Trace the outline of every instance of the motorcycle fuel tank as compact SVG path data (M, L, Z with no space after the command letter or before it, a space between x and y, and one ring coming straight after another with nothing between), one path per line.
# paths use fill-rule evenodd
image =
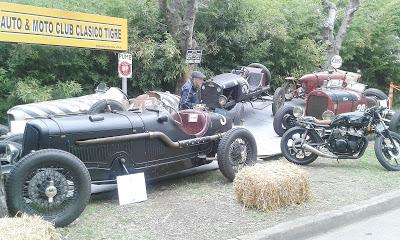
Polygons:
M369 122L370 118L370 117L367 113L363 112L351 112L347 113L344 113L337 116L335 118L332 122L331 126L336 127L360 127L367 126Z

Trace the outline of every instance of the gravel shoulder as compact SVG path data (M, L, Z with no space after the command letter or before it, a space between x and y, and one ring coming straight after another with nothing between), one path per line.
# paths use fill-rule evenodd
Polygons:
M209 171L194 175L170 179L148 184L148 200L141 203L119 206L116 191L94 195L86 209L79 219L69 226L59 230L65 239L212 239L226 239L264 229L278 223L304 216L314 215L324 211L332 210L350 204L373 197L379 194L396 190L400 183L400 172L388 172L376 160L372 144L367 149L365 156L359 160L345 160L339 161L320 158L310 165L303 168L309 172L311 178L314 197L310 202L304 204L269 212L262 212L244 207L235 200L232 184L226 180L218 170ZM269 161L287 161L283 159L277 158Z

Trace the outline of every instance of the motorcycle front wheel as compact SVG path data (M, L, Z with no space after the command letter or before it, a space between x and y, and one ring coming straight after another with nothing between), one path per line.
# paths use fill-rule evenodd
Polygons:
M386 169L390 171L399 171L400 169L400 135L394 132L390 131L388 131L393 140L395 144L393 145L388 137L382 136L380 136L376 139L374 147L375 153L376 156L381 165Z
M290 129L284 133L281 139L281 145L280 143L282 153L285 158L289 161L295 164L302 165L306 165L311 163L317 159L318 155L314 153L306 151L302 148L302 144L305 143L312 145L318 142L318 136L315 132L309 131L306 134L306 129L301 127L295 127Z

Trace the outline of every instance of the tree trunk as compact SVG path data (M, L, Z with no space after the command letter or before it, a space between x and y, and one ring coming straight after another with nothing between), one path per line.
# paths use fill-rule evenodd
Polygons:
M193 33L195 20L198 9L198 0L190 0L186 1L178 0L159 0L160 9L166 20L169 32L176 40L179 45L183 59L186 55L186 50L194 47ZM184 83L195 66L189 65L186 73L177 80L175 91L177 93L179 92L181 87Z
M338 11L336 5L332 2L328 0L322 0L322 4L327 14L326 18L324 19L323 24L322 34L327 46L327 54L326 62L324 66L325 69L329 68L331 58L335 55L339 55L344 40L348 30L352 22L354 15L358 8L360 4L360 0L350 0L346 8L345 16L342 21L335 37L335 30L334 28L337 17L337 13Z
M2 174L1 173L1 164L0 166L0 218L3 217L7 216L8 212L6 202L6 195L4 187L4 178Z

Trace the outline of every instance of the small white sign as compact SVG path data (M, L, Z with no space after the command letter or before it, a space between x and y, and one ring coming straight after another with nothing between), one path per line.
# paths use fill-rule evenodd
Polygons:
M137 174L133 174L121 176L117 176L117 183L119 200L119 204L122 205L138 202L144 201L147 200L147 194L144 173L135 173Z
M131 78L132 76L132 55L128 53L119 53L118 56L118 69L119 77L124 78Z
M196 64L201 63L202 57L202 50L194 49L188 49L186 55L186 63L191 64Z
M331 66L336 69L339 69L342 65L343 61L341 57L338 55L334 55L331 59Z
M188 118L188 122L190 123L194 123L198 122L198 114L189 114Z

